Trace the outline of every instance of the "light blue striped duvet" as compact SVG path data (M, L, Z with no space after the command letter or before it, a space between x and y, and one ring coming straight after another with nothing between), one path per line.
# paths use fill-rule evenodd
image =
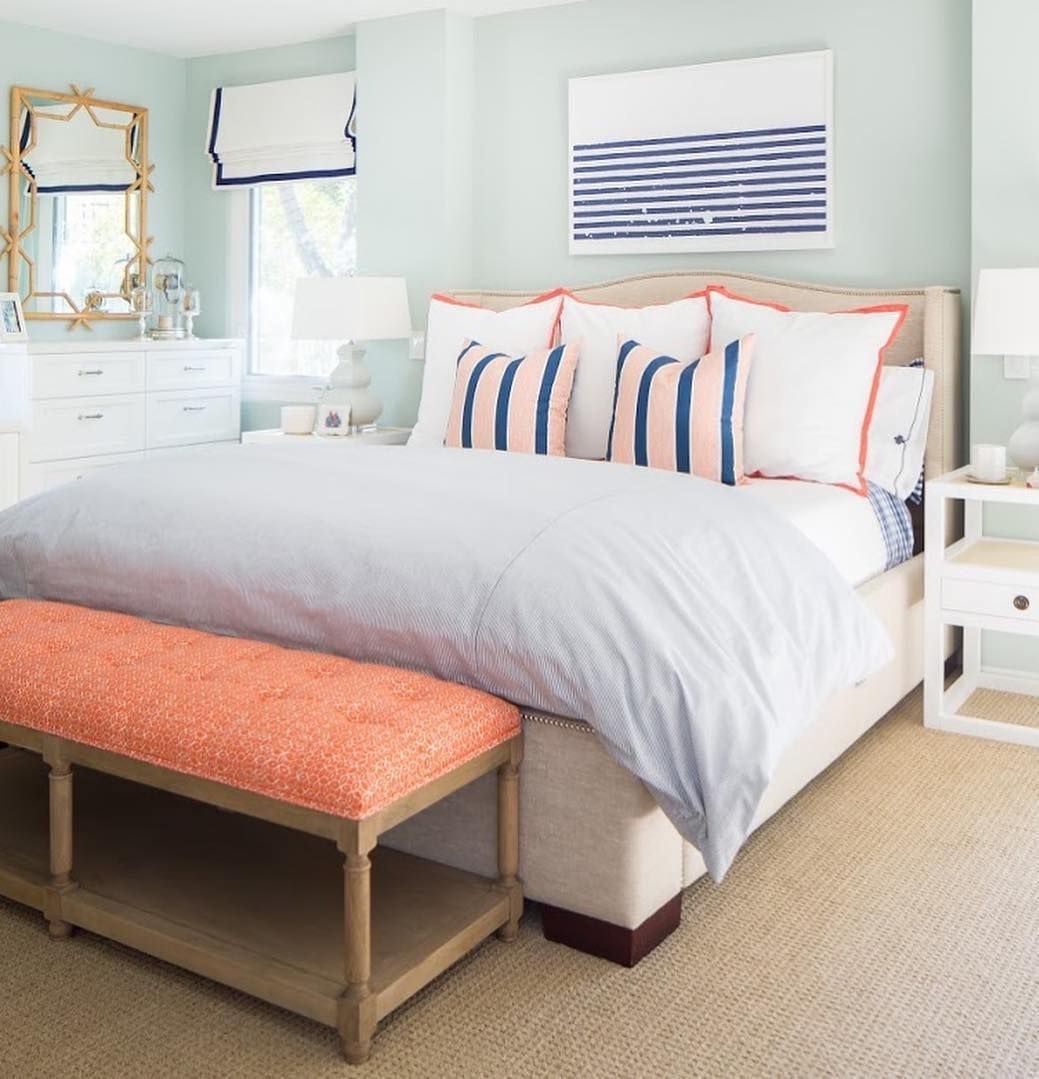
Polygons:
M615 758L645 782L679 830L702 851L712 876L721 878L743 841L778 757L830 694L868 677L890 658L890 644L879 624L816 547L760 499L690 476L614 464L477 451L361 447L341 449L310 445L234 447L166 462L150 461L102 470L0 513L0 597L47 598L130 612L144 617L419 668L482 688L527 706L590 721Z

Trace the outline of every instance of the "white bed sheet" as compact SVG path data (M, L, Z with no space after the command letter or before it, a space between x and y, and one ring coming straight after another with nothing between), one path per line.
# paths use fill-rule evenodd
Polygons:
M855 587L885 571L887 563L887 550L879 521L869 499L839 487L797 480L777 479L754 479L738 488L750 497L762 498L791 522L828 557L848 583Z

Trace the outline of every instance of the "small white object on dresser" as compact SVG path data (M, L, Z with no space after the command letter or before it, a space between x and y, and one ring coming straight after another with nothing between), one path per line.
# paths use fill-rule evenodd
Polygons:
M241 439L243 444L265 443L270 444L315 444L342 446L371 444L386 445L405 445L411 432L411 428L401 427L380 427L375 430L358 432L353 434L333 438L314 434L285 434L279 429L265 429L242 432Z
M241 341L192 339L179 341L39 342L0 350L0 423L20 424L19 497L23 498L108 465L214 443L237 441L240 435Z
M982 665L981 632L994 631L1039 638L1039 540L1000 539L983 533L984 505L998 503L1032 507L1039 525L1039 491L1026 486L1023 478L1015 477L1003 485L973 482L969 465L930 481L926 484L925 563L926 570L924 723L927 727L1039 747L1039 727L1004 723L959 713L977 688L1036 696L1036 713L1039 718L1039 674L991 668ZM963 631L963 672L946 688L943 641L947 626L960 626ZM948 503L963 503L964 537L947 547Z

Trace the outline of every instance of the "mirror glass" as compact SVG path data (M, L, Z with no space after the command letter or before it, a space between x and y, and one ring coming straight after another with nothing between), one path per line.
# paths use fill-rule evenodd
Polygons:
M140 241L147 189L146 110L96 101L88 96L22 91L19 111L17 185L13 184L12 233L17 239L9 275L10 288L20 293L27 318L67 318L85 314L90 318L131 317L130 292L141 281L144 258Z

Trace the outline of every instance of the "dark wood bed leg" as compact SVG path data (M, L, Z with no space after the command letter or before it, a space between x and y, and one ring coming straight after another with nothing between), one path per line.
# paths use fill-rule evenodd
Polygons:
M632 967L653 950L679 926L681 918L681 894L680 892L635 928L628 928L547 904L542 905L544 936L549 940L627 967Z
M76 887L72 879L73 859L73 779L71 766L59 752L47 756L50 765L49 780L49 799L50 883L44 898L44 913L48 923L48 932L53 939L66 939L72 934L73 926L61 917L61 897Z

